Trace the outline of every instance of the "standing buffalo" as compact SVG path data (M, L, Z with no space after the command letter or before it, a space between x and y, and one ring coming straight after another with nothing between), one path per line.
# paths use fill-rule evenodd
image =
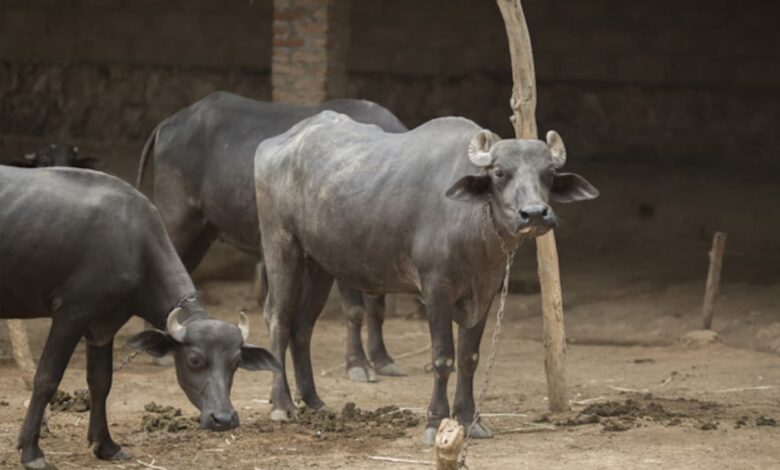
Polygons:
M256 200L269 286L267 304L273 353L284 363L285 350L291 341L297 383L306 404L314 409L324 406L315 389L310 356L310 341L313 328L335 277L344 285L372 294L407 293L418 296L427 311L432 347L434 386L424 441L431 443L441 420L451 414L446 392L448 379L457 359L458 377L452 414L477 437L491 437L491 431L479 422L469 429L474 415L473 378L478 361L480 341L492 301L501 284L508 252L523 239L542 235L558 223L550 202L571 202L596 198L599 192L579 175L555 171L564 165L566 153L561 138L552 130L546 141L503 139L464 118L438 118L404 134L389 134L374 126L357 123L342 114L325 111L294 126L282 135L264 141L257 149L255 161ZM274 376L271 419L286 420L295 410L283 366ZM457 356L453 346L452 321L460 325Z
M357 121L376 125L388 132L403 132L407 129L390 111L374 103L362 100L336 100L312 107L293 106L252 100L224 92L216 92L171 116L158 125L145 146L139 167L137 187L141 185L147 160L151 154L154 161L154 186L152 198L159 209L170 236L187 269L191 272L196 268L213 242L219 238L260 260L261 256L253 177L254 154L259 142L282 133L298 122L325 109L335 110L344 113ZM384 375L401 375L401 372L387 352L382 336L382 325L384 318L384 296L364 296L359 292L340 286L341 299L348 323L347 362L348 377L356 381L375 381L375 371ZM368 363L361 341L361 326L364 312L368 320L369 355L373 367ZM265 294L264 269L258 269L262 300Z
M112 383L112 352L114 335L135 313L156 327L132 337L129 344L157 356L174 353L178 381L192 403L201 411L200 426L215 430L228 430L238 425L238 417L228 397L236 368L280 371L278 362L265 349L245 344L249 326L244 316L239 326L212 319L195 296L195 288L167 236L157 211L143 195L119 179L94 171L63 168L26 169L0 166L0 318L21 318L52 317L52 325L36 371L31 399L18 441L23 465L30 469L50 468L38 443L45 408L59 384L75 346L83 336L87 343L87 379L91 399L88 437L98 458L109 460L129 458L111 438L106 418L106 399Z

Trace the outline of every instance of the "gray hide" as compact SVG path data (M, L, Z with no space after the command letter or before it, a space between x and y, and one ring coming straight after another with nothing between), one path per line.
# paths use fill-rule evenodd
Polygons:
M498 237L510 250L523 239L541 235L556 225L557 219L548 201L570 202L595 198L599 192L578 175L555 172L565 162L565 149L559 136L551 131L547 143L535 140L502 139L464 118L438 118L404 134L389 134L374 126L356 123L344 115L326 111L297 125L284 134L261 143L255 157L255 177L259 218L268 276L272 351L282 359L288 342L300 343L299 331L311 331L334 277L349 287L378 295L393 292L416 294L426 307L431 335L434 385L425 440L431 443L440 420L453 414L464 426L471 424L474 408L472 381L478 360L479 344L491 303L500 286L506 262ZM285 419L294 412L285 374L274 377L272 419ZM310 406L319 406L309 356L294 355L296 381L307 385L302 395ZM458 380L452 414L446 394L447 381L457 359ZM490 437L491 431L477 422L471 432L477 437ZM456 357L451 323L459 324L459 347Z
M172 351L176 361L177 377L182 388L201 413L201 426L215 430L228 430L238 425L238 417L228 397L236 368L278 370L279 364L266 350L243 343L246 337L238 326L209 318L202 304L194 297L195 288L167 236L157 211L141 193L119 179L95 171L65 168L26 169L0 166L0 318L52 317L52 325L35 375L32 397L19 438L22 463L28 468L44 468L48 465L37 441L45 408L59 384L76 344L84 337L87 343L87 374L91 403L88 437L98 458L115 460L129 458L111 438L107 424L105 402L111 386L113 338L134 313L151 323L156 329L145 331L130 340L130 344L158 356Z

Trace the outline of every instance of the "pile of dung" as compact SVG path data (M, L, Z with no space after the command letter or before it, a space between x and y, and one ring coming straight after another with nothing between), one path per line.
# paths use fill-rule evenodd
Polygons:
M184 417L180 409L169 406L158 405L154 402L150 402L143 407L147 413L143 415L141 425L142 429L148 433L162 431L171 433L175 433L190 429L197 428L197 419Z
M704 426L700 423L715 423L712 418L721 411L721 406L715 403L688 399L663 399L647 394L623 401L607 401L586 406L583 410L575 414L561 417L555 420L554 424L561 426L575 426L600 423L605 431L616 432L629 430L634 427L640 426L642 421L650 421L663 424L667 426L676 426L683 423L683 419L694 418L698 420L700 429L707 430L716 428L711 425ZM541 421L550 421L549 416L543 416Z
M88 411L90 408L90 395L88 390L86 389L75 390L72 395L66 391L58 389L53 396L49 403L52 411L61 412L74 412L79 413Z
M419 417L409 410L403 410L396 406L385 406L372 411L363 411L352 402L347 402L340 413L324 409L316 411L303 407L298 410L298 415L295 421L298 425L314 430L319 435L326 433L345 433L349 435L367 435L391 438L404 437L406 429L417 426L420 422Z
M768 417L761 415L763 416L759 416L756 420L756 426L777 426L777 421L773 418Z

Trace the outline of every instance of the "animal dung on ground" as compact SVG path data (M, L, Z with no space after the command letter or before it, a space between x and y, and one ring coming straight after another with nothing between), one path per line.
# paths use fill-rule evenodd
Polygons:
M148 433L161 431L174 433L197 428L197 422L196 418L192 418L184 417L181 409L170 406L159 405L154 402L150 402L143 407L147 413L143 415L141 423L142 430Z
M379 437L396 438L404 436L407 428L416 427L419 423L419 418L412 410L402 409L393 405L381 407L373 411L363 411L352 402L347 402L340 413L325 409L315 411L309 408L303 407L299 408L295 423L302 426L314 430L319 437L324 433L366 434Z
M72 412L79 413L89 411L90 407L90 397L89 390L83 389L75 390L72 395L69 392L58 389L53 396L49 403L52 411L61 412Z
M679 426L686 422L702 430L715 429L703 424L710 423L718 424L714 419L722 411L722 407L716 403L689 399L666 399L647 394L638 396L622 401L608 401L590 404L577 413L558 415L553 419L548 415L544 415L536 421L545 422L551 422L558 426L576 426L601 423L603 431L612 432L619 432L642 426L644 422L652 422L661 423L667 426Z

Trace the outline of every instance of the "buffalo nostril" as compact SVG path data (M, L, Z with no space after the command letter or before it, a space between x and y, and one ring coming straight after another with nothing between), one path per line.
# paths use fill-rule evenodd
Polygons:
M539 204L540 205L529 205L524 207L519 213L521 221L525 223L530 223L541 222L548 218L550 214L550 209L548 206Z
M225 430L232 429L239 426L239 421L238 414L235 410L229 413L209 413L209 423L208 427L214 430Z

